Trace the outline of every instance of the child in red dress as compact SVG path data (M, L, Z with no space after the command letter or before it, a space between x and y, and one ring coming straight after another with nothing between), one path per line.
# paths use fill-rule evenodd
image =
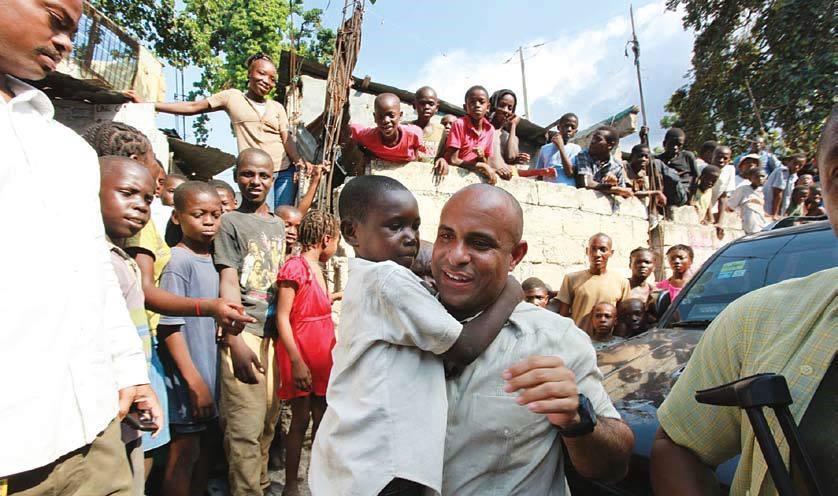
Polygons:
M334 256L340 237L339 222L335 216L323 211L311 210L303 218L298 230L298 241L302 246L301 255L289 257L278 273L277 327L281 338L276 344L276 354L281 380L278 396L282 400L290 401L292 420L286 440L286 482L283 496L298 495L298 475L302 445L309 421L313 420L312 433L314 437L326 408L326 390L332 365L331 351L335 343L334 325L331 316L331 302L319 264Z

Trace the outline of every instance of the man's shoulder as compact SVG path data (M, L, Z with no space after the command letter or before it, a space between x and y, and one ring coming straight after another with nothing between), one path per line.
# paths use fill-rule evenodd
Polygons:
M764 309L761 313L767 315L782 314L786 312L790 301L807 301L807 303L824 298L833 299L838 291L834 283L838 278L838 266L808 275L806 277L790 279L752 291L736 300L726 308L724 312L752 311L756 308Z
M522 301L515 309L508 320L523 333L530 333L537 334L539 338L563 349L581 347L585 345L590 346L590 339L587 334L577 327L572 319L560 315L556 313ZM556 349L550 348L543 351L548 354Z

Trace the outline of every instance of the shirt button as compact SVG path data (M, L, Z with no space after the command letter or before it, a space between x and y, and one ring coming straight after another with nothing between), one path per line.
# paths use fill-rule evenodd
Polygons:
M810 365L806 364L800 367L800 371L803 375L807 376L811 375L814 371L812 367Z

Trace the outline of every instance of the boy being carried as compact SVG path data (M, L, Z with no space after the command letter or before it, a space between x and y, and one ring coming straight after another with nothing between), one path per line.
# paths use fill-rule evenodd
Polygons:
M456 366L471 363L490 345L523 295L519 284L510 277L497 301L477 317L463 324L448 314L442 305L422 284L421 279L409 270L419 247L418 231L420 220L417 202L411 193L399 182L385 176L360 176L349 182L341 194L339 206L342 234L355 251L356 258L351 259L338 341L333 351L334 364L327 391L327 408L312 449L309 483L313 496L340 494L397 494L388 492L402 487L400 494L421 494L424 487L440 493L447 418L446 382L442 359ZM453 278L467 278L467 274L449 274Z
M422 142L422 130L414 125L401 125L402 112L400 99L393 93L382 93L374 99L374 119L377 127L371 128L355 123L349 125L353 141L377 158L384 161L398 163L405 163L417 160L420 152L425 152Z
M172 317L163 315L159 323L158 333L161 343L160 354L165 369L169 407L168 415L172 436L161 492L168 495L179 496L206 493L212 458L212 450L217 441L218 353L215 336L216 325L214 319L206 316ZM160 287L173 294L193 298L217 298L219 293L219 280L211 255L212 241L218 230L222 213L221 201L213 186L198 180L184 183L175 190L172 222L180 227L181 239L172 249L172 257L161 275Z

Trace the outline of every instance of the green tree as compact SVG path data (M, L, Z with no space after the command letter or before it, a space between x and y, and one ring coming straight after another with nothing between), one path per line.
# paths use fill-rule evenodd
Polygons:
M183 0L183 7L179 12L174 9L174 0L92 0L92 4L149 46L156 54L176 67L198 66L202 73L189 95L190 99L199 98L230 87L245 88L247 76L246 58L255 53L267 53L279 64L281 51L289 49L293 42L299 56L316 60L322 63L330 63L335 41L335 32L321 25L322 9L304 9L302 0ZM194 128L197 141L205 143L207 136L206 115L195 120ZM289 17L293 13L293 29Z
M735 140L770 132L768 138L781 128L783 138L770 140L783 151L796 150L812 153L825 120L836 100L834 79L838 73L838 45L836 41L836 16L835 1L826 0L667 0L667 7L672 10L682 6L685 11L683 26L696 32L692 62L691 83L675 92L665 107L672 115L665 117L660 124L679 124L687 133L689 147L697 148L704 140L715 139L728 142L740 149L746 145Z

